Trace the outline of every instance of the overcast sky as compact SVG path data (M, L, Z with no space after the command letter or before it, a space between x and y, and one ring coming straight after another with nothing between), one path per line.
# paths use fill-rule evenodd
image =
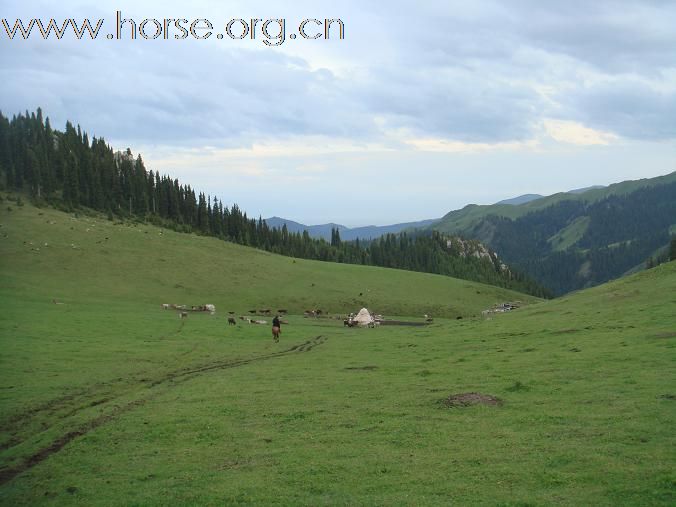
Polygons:
M141 154L148 168L173 176L256 216L281 216L309 224L333 221L350 226L392 223L437 217L470 203L486 204L525 193L550 194L562 190L666 174L676 170L676 2L665 0L609 1L555 0L372 2L358 1L127 2L63 2L1 2L0 15L13 26L15 19L105 19L98 40L77 40L70 33L61 40L41 40L36 29L29 40L11 40L0 26L0 110L7 116L40 106L56 128L63 129L67 119L117 148ZM145 19L206 18L214 24L213 36L205 40L172 40L175 28L168 40L108 40L104 35L115 32L116 9L139 24ZM278 47L268 47L260 33L255 40L216 39L231 18L286 18L286 41ZM290 39L304 18L340 18L345 25L345 39L318 40Z

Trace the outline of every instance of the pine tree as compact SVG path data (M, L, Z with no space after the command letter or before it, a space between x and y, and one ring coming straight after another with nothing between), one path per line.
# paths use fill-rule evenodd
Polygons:
M331 246L334 247L339 248L341 244L341 240L339 230L338 228L333 228L332 226L331 233Z
M76 207L79 202L79 184L77 160L76 156L72 153L71 153L65 165L64 172L63 195L63 199L70 207Z
M198 209L198 227L201 232L206 234L209 230L209 218L206 200L205 195L202 193L199 194Z

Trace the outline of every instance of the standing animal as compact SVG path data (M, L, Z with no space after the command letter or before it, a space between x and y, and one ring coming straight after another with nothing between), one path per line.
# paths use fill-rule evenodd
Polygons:
M236 322L235 318L231 317L229 317L228 320L228 324L231 325L237 325Z
M188 313L184 311L183 311L179 313L179 318L182 319L186 318L188 317Z

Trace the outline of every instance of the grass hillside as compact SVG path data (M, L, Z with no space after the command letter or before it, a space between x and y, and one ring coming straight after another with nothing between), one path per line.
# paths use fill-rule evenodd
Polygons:
M182 234L142 224L109 221L98 215L90 216L67 214L47 208L37 209L27 204L19 208L10 201L13 211L9 212L6 204L0 212L0 254L3 261L2 271L3 287L14 295L50 302L54 299L69 303L81 303L97 300L119 304L128 302L154 309L162 303L197 304L213 303L220 312L234 311L239 315L250 309L288 309L291 313L302 314L305 309L318 309L335 314L345 314L365 306L377 312L392 315L429 315L451 317L476 315L495 303L510 300L535 301L535 298L500 288L442 276L381 268L293 259L202 236Z
M459 310L470 316L491 303L517 296L506 291L431 275L292 260L194 236L25 207L0 214L0 295L4 310L0 316L0 496L1 505L365 505L673 505L676 501L676 317L676 262L615 282L489 318L439 319L427 327L343 328L341 321L290 316L279 344L271 342L268 326L227 325L227 309L240 312L254 306L285 306L296 311L318 304L338 313L363 292L369 306L404 315L417 315L430 306L453 318ZM185 321L158 306L164 302L217 304L217 315L192 314Z

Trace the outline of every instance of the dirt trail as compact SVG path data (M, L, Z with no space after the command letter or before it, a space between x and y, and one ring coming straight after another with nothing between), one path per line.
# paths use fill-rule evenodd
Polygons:
M121 405L116 405L110 412L97 416L83 424L73 428L17 465L0 469L0 486L10 481L18 475L30 469L54 454L58 452L70 442L136 408L141 406L158 395L160 391L156 390L140 398ZM327 338L320 335L281 351L236 360L215 362L192 368L172 372L150 383L143 382L131 385L127 391L117 395L117 399L144 384L150 389L165 384L172 387L181 382L187 381L212 371L239 367L253 363L311 351L315 347L326 342ZM116 398L107 398L93 403L78 399L78 393L54 399L39 406L14 418L12 423L18 427L27 424L29 420L41 412L48 411L61 404L68 401L75 401L81 405L70 410L59 419L65 419L74 415L84 409L104 403L115 401ZM10 448L32 438L37 435L30 435L23 439L13 438L6 444L5 449ZM92 396L91 391L82 391L84 396ZM40 426L40 433L51 426Z

